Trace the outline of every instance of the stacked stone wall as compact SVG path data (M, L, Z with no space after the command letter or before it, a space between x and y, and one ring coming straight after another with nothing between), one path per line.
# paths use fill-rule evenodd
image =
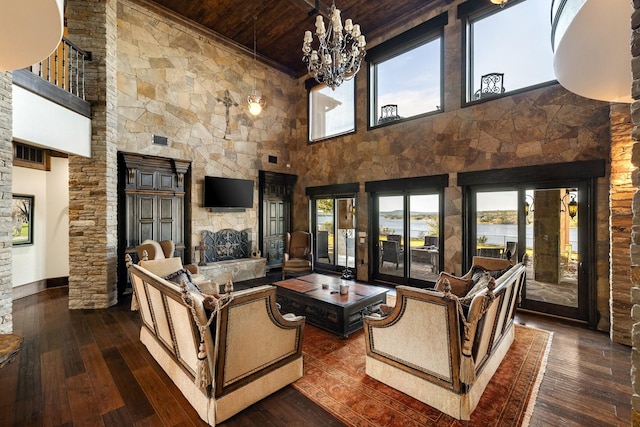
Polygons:
M4 219L0 224L0 334L11 333L13 329L12 314L12 276L11 272L12 258L12 223L10 219L12 214L12 161L13 157L12 138L12 74L8 72L0 72L0 218Z
M599 234L607 228L610 234L610 247L609 251L610 263L610 280L606 282L600 273L597 287L598 303L599 307L609 301L611 308L610 335L613 340L627 345L631 345L631 333L632 327L630 294L631 290L630 269L630 239L632 227L632 212L631 207L634 194L636 190L632 182L631 162L632 146L631 135L632 129L630 113L628 104L612 104L611 109L611 156L609 202L610 206L610 224L603 221L598 222ZM598 248L598 262L597 269L601 272L607 271L607 266L603 265L606 246L600 241ZM605 330L609 327L608 319L601 319L598 328Z
M632 341L632 359L631 380L633 389L632 404L632 424L640 427L640 0L633 0L634 10L631 17L632 34L631 43L631 49L632 59L631 66L633 78L632 89L632 96L634 100L631 106L631 115L633 128L631 136L633 140L631 159L633 168L631 172L633 185L635 189L632 205L632 232L630 249L631 277L632 286L631 291L632 316L633 326L631 331Z
M85 79L87 99L93 106L92 126L91 157L69 156L69 308L104 308L117 303L116 271L117 267L116 251L117 245L117 114L116 52L117 48L116 0L97 2L90 0L69 0L67 16L70 38L75 44L92 53L92 60L85 66Z
M164 10L135 2L121 1L118 8L118 126L118 150L191 161L191 239L194 246L198 244L202 230L215 231L226 228L241 230L248 228L252 230L251 240L257 241L258 219L258 170L291 173L289 144L296 125L295 100L301 83L254 60L251 54L221 42L204 28L191 24ZM255 181L254 204L257 208L241 213L213 213L202 207L203 179L205 175L250 179ZM267 106L259 116L252 116L248 111L247 96L253 91L254 77L258 91L266 100ZM168 146L151 145L152 135L167 136ZM268 162L269 154L278 158L276 165ZM256 24L259 35L262 23L258 17Z

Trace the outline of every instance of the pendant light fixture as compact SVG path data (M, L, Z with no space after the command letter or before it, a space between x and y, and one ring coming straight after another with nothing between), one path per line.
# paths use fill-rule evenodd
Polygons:
M262 111L266 104L265 100L257 93L256 88L256 83L257 81L255 76L256 70L256 26L257 16L254 16L253 41L253 57L254 79L253 91L251 95L248 96L247 100L249 108L250 113L255 116L259 115Z

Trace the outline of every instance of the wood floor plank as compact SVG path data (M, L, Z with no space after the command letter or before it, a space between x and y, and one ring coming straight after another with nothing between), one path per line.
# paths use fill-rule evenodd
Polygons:
M18 385L16 391L16 400L17 404L14 413L14 422L18 425L28 424L32 425L36 425L41 421L43 404L42 393L39 342L34 338L27 338L26 336L21 349Z
M179 390L166 387L163 382L154 371L151 367L147 366L133 372L138 380L142 388L148 396L157 414L165 425L187 425L194 426L194 425L176 400L176 396Z
M68 392L69 400L73 424L80 426L103 426L104 424L96 402L96 398L93 392L90 379L86 373L65 379Z
M100 414L106 414L125 405L120 394L117 386L114 381L108 366L96 344L90 344L82 347L80 350L89 377L93 388Z
M41 360L43 408L43 425L46 427L53 427L63 425L72 421L71 413L65 379L66 379L62 354L60 350L53 350L45 353L41 355Z
M102 415L105 427L120 427L133 426L134 424L128 411L126 407L121 407Z
M144 392L134 375L127 365L122 356L115 348L110 348L102 351L104 360L108 366L115 383L134 423L149 417L155 413L154 409L150 402L148 397Z

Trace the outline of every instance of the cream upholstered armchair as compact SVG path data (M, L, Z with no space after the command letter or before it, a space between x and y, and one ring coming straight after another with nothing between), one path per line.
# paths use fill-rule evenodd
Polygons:
M295 231L292 233L287 233L285 244L285 252L283 256L282 278L284 281L286 273L302 273L307 272L311 273L313 270L313 238L311 233L303 231Z
M144 241L136 247L136 250L139 260L155 260L172 258L174 257L175 245L173 241L169 240L157 241L148 239ZM183 265L180 260L180 267L176 270L184 268L188 270L191 274L191 278L195 284L207 282L205 276L201 274L200 275L198 266L195 264L189 264ZM167 274L161 275L163 278ZM145 251L147 255L145 259Z

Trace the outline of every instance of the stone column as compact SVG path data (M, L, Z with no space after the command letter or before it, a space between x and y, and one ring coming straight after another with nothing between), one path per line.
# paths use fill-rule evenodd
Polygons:
M632 133L633 144L632 149L632 164L634 168L631 173L633 185L636 189L632 204L632 233L630 251L632 289L631 287L631 301L633 305L631 311L633 325L632 332L632 357L631 380L633 389L632 402L632 424L640 427L640 169L640 112L640 0L633 0L634 11L631 18L632 31L631 46L632 59L631 66L633 76L632 91L632 96L635 100L631 106L632 121L634 125Z
M83 49L91 52L92 59L86 66L85 80L87 97L93 108L92 129L92 147L91 158L69 156L69 258L69 307L73 309L90 308L104 308L117 303L116 271L117 267L117 125L117 1L69 0L67 4L67 17L70 39Z
M598 307L609 300L610 310L610 332L610 336L613 341L627 345L631 345L631 331L632 327L630 294L632 285L629 274L630 262L629 244L632 227L632 200L636 189L632 182L631 162L632 146L631 136L632 130L628 104L612 104L610 113L611 133L611 163L609 196L610 214L610 223L608 228L611 243L609 251L610 277L608 284L609 288L603 288L598 282ZM607 259L599 254L598 259ZM598 230L605 225L598 225ZM598 328L605 326L599 324Z
M534 280L549 283L558 284L560 280L560 262L559 258L560 250L560 216L561 218L560 206L561 192L557 190L534 191L535 224L534 222Z
M12 161L13 157L12 140L12 77L11 73L0 72L0 205L0 218L4 218L0 223L0 335L13 332L12 315L12 245L11 241L12 231L11 227L12 187Z

